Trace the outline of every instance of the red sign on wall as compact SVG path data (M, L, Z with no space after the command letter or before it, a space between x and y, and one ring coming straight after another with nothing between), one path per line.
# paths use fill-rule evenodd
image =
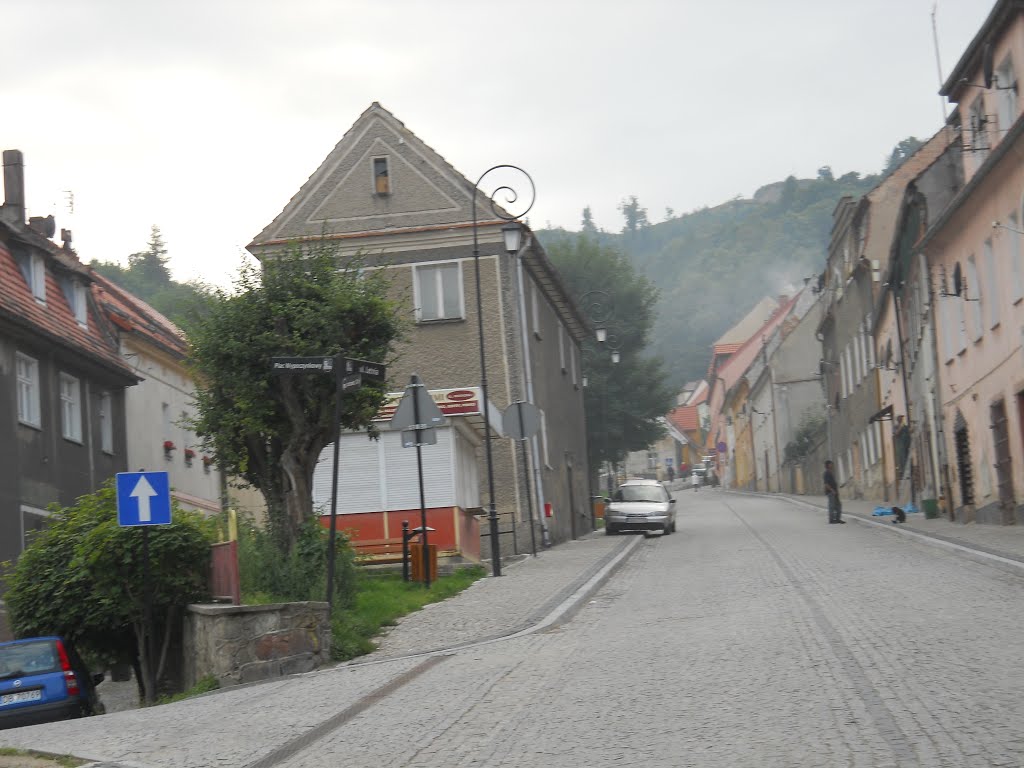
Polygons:
M481 400L480 387L467 387L463 388L428 390L431 396L444 416L461 415L472 415L481 413L480 404ZM391 419L397 409L404 392L387 393L384 403L373 420L377 421L387 421Z

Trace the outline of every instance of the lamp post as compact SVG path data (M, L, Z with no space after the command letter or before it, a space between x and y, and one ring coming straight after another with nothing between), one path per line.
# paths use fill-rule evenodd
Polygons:
M522 169L512 165L503 164L491 167L480 176L473 188L471 205L474 267L476 286L476 303L478 324L482 403L481 408L484 424L484 442L487 474L489 535L491 540L492 576L501 576L501 562L498 519L495 498L494 472L489 413L489 405L483 310L479 257L480 257L477 215L477 192L486 177L494 171L509 170L523 175L530 185L530 196L526 208L516 214L510 214L496 204L495 197L499 192L504 192L507 204L517 203L519 196L509 184L500 184L489 196L491 210L496 217L506 222L501 229L506 253L513 256L519 252L522 238L522 230L515 220L523 216L531 209L535 199L535 188L532 178Z

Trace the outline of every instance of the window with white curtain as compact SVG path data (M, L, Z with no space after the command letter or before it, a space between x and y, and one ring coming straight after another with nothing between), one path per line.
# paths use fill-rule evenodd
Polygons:
M998 297L998 271L995 259L991 239L984 241L983 250L983 261L982 268L985 272L986 282L986 291L988 298L987 303L989 328L996 328L1000 322L1000 309Z
M41 427L40 414L40 389L39 366L37 360L21 353L16 353L17 399L18 419L21 423L35 427Z
M82 442L82 424L81 385L79 379L66 373L61 373L59 377L60 394L62 421L62 436L66 439L78 442Z
M99 397L99 420L100 442L101 450L106 453L113 454L113 415L112 411L113 403L113 398L109 392L102 392Z
M422 321L449 319L460 319L464 317L464 309L460 262L448 262L439 264L414 265L414 284L417 320Z

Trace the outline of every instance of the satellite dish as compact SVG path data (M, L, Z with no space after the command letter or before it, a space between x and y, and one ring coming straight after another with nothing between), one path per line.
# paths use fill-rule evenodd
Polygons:
M982 52L982 64L984 85L986 89L990 89L994 81L994 72L993 47L991 42L987 42L983 47Z

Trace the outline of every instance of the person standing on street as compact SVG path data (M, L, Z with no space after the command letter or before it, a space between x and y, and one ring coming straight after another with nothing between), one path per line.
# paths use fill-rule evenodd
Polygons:
M846 524L841 518L842 512L837 483L833 471L833 463L830 459L825 462L825 469L823 477L823 481L825 492L828 498L828 506L829 524Z
M695 492L698 491L699 486L701 481L700 477L696 471L691 471L691 483L693 488Z

